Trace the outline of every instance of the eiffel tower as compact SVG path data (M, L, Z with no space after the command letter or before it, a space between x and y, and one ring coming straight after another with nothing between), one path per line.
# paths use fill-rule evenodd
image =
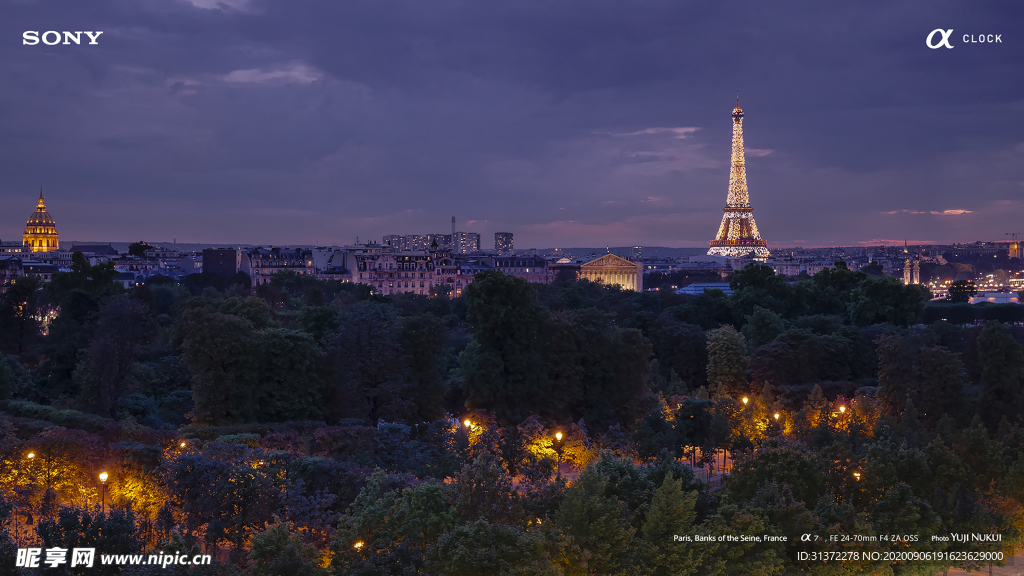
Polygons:
M726 208L717 235L710 243L708 254L731 257L741 257L753 253L754 258L760 260L766 259L770 255L765 242L760 236L753 215L753 211L750 204L746 180L742 125L743 111L739 108L738 93L736 107L732 113L733 127L730 180Z

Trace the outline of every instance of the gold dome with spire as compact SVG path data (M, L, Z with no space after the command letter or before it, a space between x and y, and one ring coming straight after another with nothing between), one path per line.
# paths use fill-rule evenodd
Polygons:
M23 238L24 246L32 252L50 252L58 249L58 234L56 230L54 220L46 210L45 203L41 188L35 212L30 215Z

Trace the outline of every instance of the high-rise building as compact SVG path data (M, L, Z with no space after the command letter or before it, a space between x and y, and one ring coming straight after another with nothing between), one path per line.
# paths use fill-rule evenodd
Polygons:
M643 246L632 246L630 252L630 260L637 262L643 260Z
M514 249L513 232L495 232L494 245L495 253L500 256L511 255L514 253Z
M53 218L48 214L41 189L40 190L36 211L29 217L23 237L23 244L33 252L50 252L58 249L59 239Z
M458 254L468 254L475 253L480 251L480 237L479 233L465 232L457 232L453 234L453 251Z
M709 255L740 257L753 253L755 259L766 259L770 254L765 242L760 236L754 219L745 176L745 161L742 126L743 112L739 107L737 94L737 103L732 115L734 124L733 128L730 181L726 208L717 235L710 243Z

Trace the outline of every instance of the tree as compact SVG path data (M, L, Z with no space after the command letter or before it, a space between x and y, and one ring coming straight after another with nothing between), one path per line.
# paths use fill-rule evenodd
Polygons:
M554 313L549 323L550 333L544 363L540 368L541 376L546 373L549 387L535 399L534 411L554 421L576 421L583 419L596 430L603 431L613 424L629 426L646 411L652 399L647 386L651 352L650 343L639 330L619 328L610 316L593 309Z
M142 541L137 531L135 514L130 510L111 509L106 513L100 513L85 511L69 507L62 507L55 518L44 518L36 525L36 531L43 543L43 548L61 547L70 551L74 548L94 548L98 557L100 553L114 555L139 554L142 550ZM121 573L121 566L101 566L98 558L92 569L81 567L71 572L77 574L90 574L113 575Z
M568 490L565 498L554 517L555 525L563 536L560 562L566 575L615 574L627 566L635 531L625 516L624 504L617 497L604 495L609 479L588 468L580 474L579 478Z
M294 527L293 523L277 521L253 537L249 557L255 574L272 574L276 576L319 576L326 573L320 565L318 552L314 546L304 543L298 534L293 533Z
M38 352L37 347L40 337L39 306L40 308L39 295L40 280L33 276L19 278L4 287L4 292L0 298L0 354L15 354L24 360L33 359Z
M127 393L131 385L131 377L140 349L155 332L156 325L150 313L149 307L135 300L121 297L108 300L100 309L93 337L85 356L76 369L74 376L82 392L83 399L100 414L111 417L115 416L117 400Z
M691 546L679 546L673 539L673 535L691 534L696 516L695 507L698 495L697 491L683 492L682 479L676 479L670 474L665 477L653 497L650 508L645 517L641 532L642 544L639 556L645 565L644 573L654 576L684 576L697 573L700 568L705 554L701 547Z
M148 243L143 241L133 243L128 246L128 254L131 256L135 256L141 258L145 257L145 252L149 250L153 250L155 248Z
M674 313L679 310L666 310L659 315L647 332L652 343L654 354L663 370L663 375L668 376L673 372L683 381L688 389L694 390L707 384L707 341L705 333L700 326L679 320Z
M457 574L463 576L554 576L559 573L553 565L545 548L545 540L539 530L531 530L499 523L492 524L480 517L475 522L458 527L442 535L430 553L441 574Z
M12 398L17 391L18 385L17 379L7 359L4 354L0 353L0 400L6 400Z
M360 574L387 574L422 573L426 571L428 548L444 533L455 527L455 520L448 506L443 488L434 482L403 489L388 489L389 477L384 473L379 471L368 479L367 483L338 525L338 532L332 544L334 554L331 564L332 572L337 575Z
M968 303L973 296L978 292L977 288L972 280L957 280L949 286L947 300L954 303Z
M257 340L253 323L241 317L209 311L203 307L184 311L179 324L179 334L182 339L181 358L192 372L195 407L193 413L193 423L207 425L221 425L255 420L259 408L256 396L258 376Z
M321 341L337 329L340 325L338 317L338 310L332 306L305 306L296 314L296 319L301 329L307 332L317 341Z
M513 425L522 421L530 414L541 410L547 389L544 374L542 329L547 322L547 313L538 304L535 290L523 279L493 271L487 271L478 274L464 292L468 307L466 320L473 329L473 341L462 354L463 388L467 396L467 407L471 409L486 409L494 412L501 423Z
M413 406L409 421L415 423L430 422L444 417L445 375L450 353L448 330L440 319L429 313L402 318L398 335L399 341L407 368L409 387L408 396Z
M754 308L754 312L746 318L746 323L742 329L742 334L747 344L752 350L771 342L785 330L785 324L780 315L759 306Z
M900 326L907 326L917 321L924 311L925 303L930 297L930 291L919 285L904 285L894 277L886 276L884 277L869 277L863 280L851 294L848 311L852 323L858 326L865 326L886 322Z
M994 430L1003 416L1014 418L1020 412L1021 390L1024 380L1024 354L1019 343L1015 340L1007 327L1001 323L988 322L977 337L977 351L980 368L980 383L982 387L982 395L979 411L985 423L990 430Z
M315 371L322 352L312 336L304 332L277 328L267 328L257 332L255 341L256 351L258 388L255 392L259 403L256 419L261 422L278 422L319 418L321 414L321 382Z
M717 329L709 331L707 337L708 362L707 367L708 383L714 395L719 396L734 396L748 391L749 387L747 376L747 361L746 348L743 336L736 331L730 324Z
M406 396L407 383L402 350L399 340L399 319L393 308L387 304L365 301L349 307L341 314L339 331L330 339L326 352L328 364L333 374L327 374L333 395L331 412L335 415L361 418L374 427L381 418L393 421L403 419L411 412L412 404Z
M17 576L24 571L16 569L16 551L15 544L9 533L10 528L9 524L12 517L13 503L9 502L5 494L0 493L0 576Z

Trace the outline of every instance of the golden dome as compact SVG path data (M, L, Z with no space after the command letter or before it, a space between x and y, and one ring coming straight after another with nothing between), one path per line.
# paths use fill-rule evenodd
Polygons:
M55 221L47 212L41 188L36 210L29 217L23 239L23 244L33 252L49 252L58 249L58 236L55 226Z

